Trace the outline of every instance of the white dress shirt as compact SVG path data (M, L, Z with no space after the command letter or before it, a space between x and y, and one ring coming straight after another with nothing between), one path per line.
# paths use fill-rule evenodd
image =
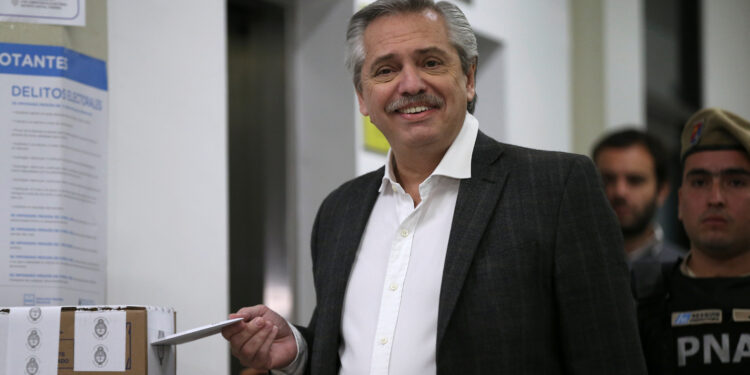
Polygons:
M460 181L471 177L471 160L479 122L468 112L461 130L432 174L419 185L421 201L416 208L412 199L395 179L391 163L393 154L389 151L382 184L362 238L347 285L342 314L342 341L339 351L342 375L436 374L436 338L439 300L444 263ZM303 373L307 347L301 335L292 327L300 351L297 358L283 373Z
M477 120L468 113L463 127L437 167L429 177L419 185L421 201L415 209L412 199L395 179L392 166L392 156L389 152L383 180L355 259L345 295L342 316L342 343L339 349L342 367L340 373L345 375L364 374L378 375L395 374L436 374L436 338L439 298L445 257L460 180L471 177L471 159L478 128Z

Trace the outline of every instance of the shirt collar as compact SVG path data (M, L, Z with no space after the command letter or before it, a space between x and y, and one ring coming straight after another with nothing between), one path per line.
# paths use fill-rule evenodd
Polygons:
M689 268L688 263L690 258L692 254L691 255L692 250L690 250L683 259L680 265L680 270L682 274L691 278L695 278L697 277L693 271Z
M690 250L682 260L682 261L679 268L681 273L686 276L690 278L698 278L698 277L689 266L690 259L692 255L692 250ZM750 273L746 274L745 274L737 276L738 277L746 277L750 276Z
M646 243L641 246L637 249L627 254L627 258L629 262L633 262L643 257L648 253L655 257L662 251L662 247L658 246L663 242L663 231L661 227L658 223L654 223L652 231L653 231L652 235Z
M431 176L438 175L458 179L466 179L471 178L471 163L473 151L478 131L478 120L471 114L467 112L461 129L453 142L444 155L437 167L425 181L429 180ZM391 183L396 184L396 180L393 174L392 159L392 149L389 149L386 158L384 176L378 192L382 192L386 185Z

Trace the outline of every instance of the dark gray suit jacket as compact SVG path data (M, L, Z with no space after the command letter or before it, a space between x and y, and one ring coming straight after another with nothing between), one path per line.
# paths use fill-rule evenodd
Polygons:
M437 374L645 374L619 227L602 191L599 178L590 160L580 155L533 150L499 143L479 132L472 157L472 178L461 181L446 256L440 293L436 348ZM317 306L309 326L303 331L310 349L308 372L314 374L337 374L340 366L338 354L343 300L354 258L373 207L384 172L383 168L343 184L326 198L319 209L312 235L312 254Z

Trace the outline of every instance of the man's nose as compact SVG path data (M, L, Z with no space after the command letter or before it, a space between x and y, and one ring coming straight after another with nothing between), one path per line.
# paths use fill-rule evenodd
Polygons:
M720 179L714 178L711 184L710 192L708 201L709 205L716 206L720 206L725 204L725 200L723 188Z
M618 197L624 197L627 195L628 189L627 181L623 178L618 178L613 184L613 193Z
M413 65L407 65L402 68L401 75L401 79L399 83L399 90L402 95L415 95L424 92L426 87L425 83L420 74L421 73L417 67Z

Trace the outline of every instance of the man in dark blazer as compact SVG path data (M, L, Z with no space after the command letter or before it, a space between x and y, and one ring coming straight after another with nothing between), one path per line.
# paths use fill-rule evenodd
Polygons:
M384 133L391 146L386 167L343 184L326 198L318 211L311 244L317 304L309 327L294 327L262 304L233 313L246 321L225 328L222 335L230 341L232 352L245 365L259 369L281 369L283 373L350 374L645 374L622 247L622 237L591 161L583 156L533 150L499 143L477 130L477 121L471 114L475 103L476 39L462 12L452 4L427 0L380 0L353 15L347 36L350 49L349 61L361 110Z

